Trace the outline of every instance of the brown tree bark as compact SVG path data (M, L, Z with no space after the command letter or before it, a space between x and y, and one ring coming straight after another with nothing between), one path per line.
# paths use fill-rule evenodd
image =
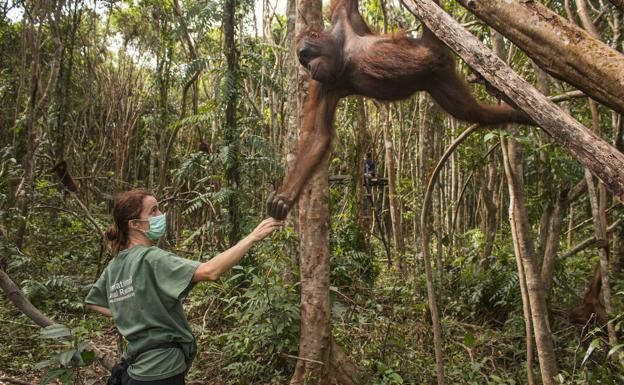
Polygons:
M574 246L571 247L566 251L559 256L560 259L565 259L595 244L597 240L595 236L592 236L580 242ZM624 226L621 226L623 221L622 219L618 219L606 229L607 234L615 234L616 238L624 229Z
M328 166L329 152L324 158L303 190L300 200L300 235L301 239L300 262L301 290L301 331L298 356L306 360L298 360L294 374L290 381L291 385L310 385L315 384L322 385L328 383L331 345L331 311L329 293L329 277L330 273L329 256Z
M509 216L513 231L512 235L514 242L514 247L522 261L522 268L525 275L531 314L542 379L544 385L556 385L555 376L558 371L551 333L548 318L548 312L541 279L537 265L524 194L523 170L518 147L515 140L503 140L502 144L504 160L504 167L507 178L510 197Z
M621 278L622 269L622 265L624 260L624 227L620 227L613 237L613 248L611 260L611 268L613 272L614 279L617 280Z
M611 297L611 293L608 268L608 242L606 226L601 217L604 213L604 210L600 210L598 195L595 188L593 178L590 172L586 168L585 177L588 188L588 195L591 207L595 231L595 237L597 241L600 269L602 284L602 293L607 319L611 319L613 315L613 307ZM609 342L613 347L617 345L617 338L614 326L612 322L608 322L607 327ZM615 355L614 359L620 356Z
M302 191L299 203L300 251L301 303L301 331L298 356L303 358L297 361L295 371L290 381L290 385L328 385L330 370L331 334L330 318L331 314L329 291L329 218L328 195L328 152L316 169L314 173ZM298 20L296 29L301 30L305 25L322 27L321 0L303 0L297 3ZM307 90L299 89L299 95L307 95Z
M392 140L389 133L391 126L391 113L389 105L383 105L383 129L385 156L386 174L388 181L388 192L390 215L392 229L393 241L398 258L398 266L400 271L404 273L405 265L403 257L404 247L402 229L402 224L396 191L396 173L395 158Z
M431 0L405 0L408 9L426 24L435 34L484 77L488 82L501 91L532 118L561 145L568 149L581 164L589 169L605 183L612 192L624 200L624 155L560 109L514 72L499 58L488 50L479 40L469 33L450 16L443 11ZM601 87L612 77L605 74L595 84ZM548 49L548 57L552 58L560 43ZM516 8L516 2L504 2L505 7ZM603 47L602 43L594 42L591 47ZM595 59L599 52L592 51L591 57ZM538 23L525 23L528 18L524 18L523 23L532 26ZM620 80L612 79L613 84L618 84ZM580 36L588 36L581 29ZM624 87L620 87L618 92L624 93ZM619 53L611 50L617 58ZM620 99L624 104L624 96ZM488 2L483 0L479 4ZM517 15L513 16L522 19Z
M356 151L356 161L353 163L356 168L354 180L354 185L356 205L356 209L353 214L356 216L359 229L365 236L367 248L369 243L370 213L375 208L367 206L367 196L368 192L365 186L366 181L365 178L366 137L366 115L365 102L363 97L357 97L357 115L355 128L356 130L355 137L357 138Z
M535 385L533 373L534 359L534 348L533 325L526 277L521 256L521 250L518 242L514 240L513 244L516 262L519 278L519 283L523 307L523 313L525 324L525 332L527 361L527 385ZM512 236L518 232L514 221L510 221Z
M514 235L518 233L518 229L514 221L510 221L510 225L512 233L513 244L515 257L519 279L519 283L523 307L523 313L525 324L525 333L527 358L526 362L527 380L527 385L534 385L535 382L533 374L534 360L534 342L533 331L534 329L530 305L530 301L525 271L521 257L522 251L520 244ZM503 36L492 29L491 33L493 50L499 58L504 59L508 56L505 48ZM505 142L501 140L501 147L504 158L506 154Z
M556 78L570 83L595 99L619 112L624 114L624 56L599 40L590 36L588 33L536 1L528 1L512 0L503 2L496 0L458 0L461 4L505 36L520 48L543 69Z
M482 266L486 267L486 261L491 255L497 230L497 211L498 209L494 200L493 182L495 178L496 170L495 162L496 158L492 155L488 157L487 176L488 183L481 183L479 190L479 195L484 205L484 209L482 215L482 222L481 226L485 237L485 242L484 251L482 256L483 260Z
M299 136L298 132L299 130L303 108L301 104L303 102L298 95L298 89L304 89L300 85L300 77L301 73L299 64L295 54L296 50L297 22L297 0L287 0L287 15L285 44L287 48L285 62L287 77L287 82L286 86L287 98L285 103L284 122L283 156L284 162L284 170L287 174L292 167L296 158L297 145ZM293 284L295 283L294 269L299 267L299 250L291 243L286 244L285 254L289 256L292 263L293 269L286 269L283 274L285 282ZM298 214L298 201L293 203L292 214L286 217L286 226L294 228L298 233L299 229ZM306 96L302 91L301 99ZM307 75L306 71L303 75Z
M541 268L541 278L543 283L545 296L549 295L552 283L556 258L559 246L559 242L561 234L561 229L567 205L567 191L559 191L559 193L555 200L553 209L548 222L548 227L546 231L546 236L543 245L543 256Z

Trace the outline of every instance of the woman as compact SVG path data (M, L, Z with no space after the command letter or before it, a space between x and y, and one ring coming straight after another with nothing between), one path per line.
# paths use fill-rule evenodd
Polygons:
M184 384L184 377L190 366L196 353L196 343L182 308L182 300L198 281L217 280L225 272L237 263L252 246L281 226L281 222L271 218L264 220L246 237L233 247L204 263L180 258L153 245L166 231L166 216L159 209L157 200L149 191L140 189L123 193L117 199L113 211L114 223L106 234L111 246L114 257L90 291L85 301L88 307L106 316L112 316L116 326L128 342L126 357L132 357L132 362L123 378L123 383L130 385Z

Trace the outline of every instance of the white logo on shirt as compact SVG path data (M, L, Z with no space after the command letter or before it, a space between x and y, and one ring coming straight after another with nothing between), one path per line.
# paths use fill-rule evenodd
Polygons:
M119 281L110 286L109 295L109 303L113 303L121 301L129 298L135 296L134 290L132 284L132 276L128 279Z

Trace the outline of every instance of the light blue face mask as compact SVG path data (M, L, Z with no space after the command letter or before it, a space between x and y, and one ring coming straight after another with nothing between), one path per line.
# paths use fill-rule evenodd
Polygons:
M150 227L148 231L141 230L150 240L155 241L159 239L165 234L166 230L166 217L164 213L158 216L150 217L147 219L137 219L143 221L148 221Z

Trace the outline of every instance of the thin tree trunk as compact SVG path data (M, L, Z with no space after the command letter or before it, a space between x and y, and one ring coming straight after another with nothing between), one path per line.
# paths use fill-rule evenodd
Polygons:
M285 61L288 80L286 85L287 93L284 122L284 148L283 150L285 162L285 173L289 173L293 165L296 158L297 145L299 137L299 130L303 108L300 102L297 91L299 88L299 64L295 54L296 38L297 33L296 29L297 13L296 15L297 0L287 0L286 48L288 48ZM295 201L291 211L293 213L286 218L286 226L294 228L298 233L299 229L299 220L298 201ZM285 255L289 255L294 268L299 266L299 250L290 243L286 245ZM284 281L290 283L295 284L295 276L292 269L285 269L284 274Z
M613 316L613 310L609 278L608 263L608 240L606 231L606 227L601 219L601 215L598 198L595 188L593 178L590 172L586 168L585 173L585 178L588 188L588 195L591 207L594 224L596 241L598 245L598 251L600 262L600 269L602 284L602 293L606 314L609 321ZM607 326L609 342L612 347L617 346L617 338L614 327L613 322L608 322ZM616 354L614 358L619 357Z
M585 249L590 246L594 245L597 241L595 236L592 236L582 241L571 247L559 256L560 259L565 259ZM606 229L607 234L613 234L617 237L619 232L624 231L624 226L621 226L623 221L622 219L618 219Z
M370 213L375 208L370 206L367 211L367 199L366 194L369 193L365 187L365 178L366 138L366 117L365 102L363 97L357 97L357 116L355 125L357 142L356 146L354 167L356 167L354 180L355 202L355 207L354 214L360 230L365 236L367 250L369 243Z
M169 104L168 100L169 92L169 83L170 77L169 75L170 49L168 42L169 37L167 36L168 26L166 19L159 15L158 26L157 25L159 38L158 47L156 77L156 82L159 94L158 95L158 128L161 134L160 139L158 155L160 160L159 168L158 189L158 196L162 197L166 183L168 169L167 167L168 161L165 157L167 142L167 137L166 133L169 125ZM122 185L117 188L122 189Z
M482 267L487 268L487 261L491 255L497 230L497 213L498 209L494 201L493 183L490 183L495 179L496 169L495 165L496 157L490 154L487 169L488 178L487 176L488 183L482 183L480 186L479 193L485 209L483 213L482 228L486 241L482 257L483 259Z
M617 232L614 233L613 240L613 249L611 261L611 266L613 273L614 279L621 279L622 266L624 259L624 226L619 228Z
M227 90L226 94L228 95L225 110L225 132L224 139L225 143L228 147L228 159L226 160L225 171L229 187L231 191L228 200L229 245L233 246L238 242L240 235L239 180L239 137L236 119L238 94L238 54L235 43L236 10L237 0L225 0L224 5L223 26L225 53L227 64L227 76L230 80L225 83L234 88Z
M546 231L547 235L543 245L543 256L541 270L541 279L543 283L545 296L549 295L552 283L556 258L559 246L559 242L561 234L561 229L567 205L567 191L560 191L555 201L551 216L548 222L548 228Z
M399 257L398 264L399 270L404 272L405 268L403 253L404 249L403 236L401 229L401 218L399 213L396 192L396 169L394 159L393 143L390 137L391 115L389 104L382 107L384 109L383 118L384 116L383 129L386 167L388 182L388 187L390 216L395 249ZM387 263L391 263L390 259Z
M531 316L530 302L526 280L526 275L524 271L523 264L521 257L521 250L517 235L517 229L514 221L510 221L513 241L514 251L517 266L521 296L523 304L523 313L525 324L526 352L527 352L527 381L528 385L534 385L535 382L533 374L534 358L533 348L534 348L533 328L532 315Z
M536 343L543 385L556 385L555 376L558 372L552 337L548 320L548 313L541 278L537 266L526 206L524 192L523 171L518 148L514 140L502 141L505 171L507 178L510 197L509 216L514 229L513 235L515 247L520 255L525 276Z

